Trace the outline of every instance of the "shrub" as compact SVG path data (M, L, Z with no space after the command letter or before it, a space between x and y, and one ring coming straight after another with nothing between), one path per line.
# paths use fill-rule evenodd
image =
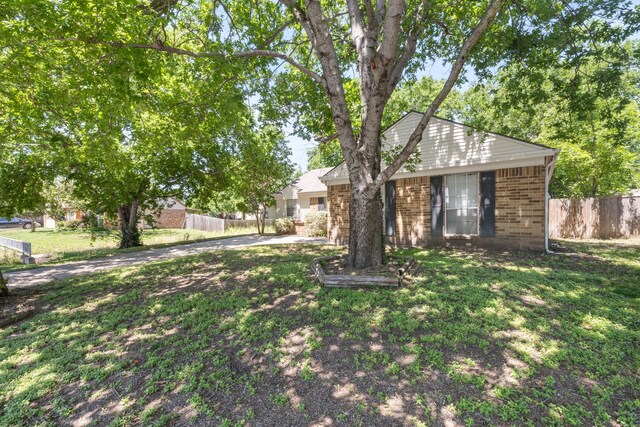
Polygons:
M103 219L94 213L89 211L84 213L84 215L81 221L80 227L84 228L93 229L102 228Z
M314 212L308 213L305 217L305 223L306 227L307 235L313 237L327 237L327 225L328 217L327 212L322 211L320 212Z
M78 220L74 220L70 221L66 221L62 223L58 223L58 224L57 228L62 229L76 230L77 229L82 225L82 222Z
M274 226L276 234L295 234L295 226L293 220L290 218L280 218L274 220Z

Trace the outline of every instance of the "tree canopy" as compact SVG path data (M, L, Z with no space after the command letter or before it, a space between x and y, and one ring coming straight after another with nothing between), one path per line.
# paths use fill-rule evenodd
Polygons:
M65 3L58 9L48 2L18 2L20 7L3 9L3 16L10 24L0 29L0 76L4 83L0 89L0 137L2 141L0 167L1 184L7 191L0 192L0 203L6 211L29 210L42 203L45 189L57 179L72 181L74 194L83 200L84 207L95 212L117 215L121 226L123 247L140 244L136 223L143 212L157 208L160 199L169 196L202 196L226 185L236 144L251 128L252 118L230 68L219 69L213 64L193 61L177 56L149 55L144 51L121 49L98 43L78 43L67 39L64 33L82 31L91 16L96 16L90 5ZM127 2L105 3L103 26L116 34L135 33L134 27L148 21L149 12ZM139 20L114 18L135 11Z
M595 197L623 193L640 185L640 70L638 66L639 46L636 42L613 47L617 53L613 57L609 46L601 46L606 56L590 58L577 65L563 61L556 65L522 73L517 65L503 70L493 79L486 83L472 88L465 94L464 120L480 128L496 131L541 144L561 149L550 191L554 197ZM517 87L508 87L515 74L520 77Z

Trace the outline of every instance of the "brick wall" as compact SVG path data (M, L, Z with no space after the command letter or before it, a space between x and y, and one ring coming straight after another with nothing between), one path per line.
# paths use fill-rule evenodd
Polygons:
M161 215L154 217L155 221L154 226L158 228L181 228L183 227L186 215L186 211L183 209L172 209L163 209L160 214Z
M430 190L428 177L416 177L396 180L396 235L386 237L389 243L396 246L425 246L430 232L430 203L429 198Z
M496 170L496 196L495 219L497 244L514 248L538 250L544 250L544 221L545 199L545 166L532 166L528 167Z
M433 238L430 234L430 182L428 177L419 177L396 180L396 236L387 238L390 244L400 246L454 245L465 246L499 247L534 250L544 250L544 166L527 167L496 170L495 237L455 237ZM335 244L348 244L349 226L349 207L350 189L349 185L328 186L329 219L328 224L328 241Z

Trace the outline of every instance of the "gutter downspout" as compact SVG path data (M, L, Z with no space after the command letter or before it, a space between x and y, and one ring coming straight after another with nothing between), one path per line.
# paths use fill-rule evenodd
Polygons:
M557 150L554 154L552 159L545 167L545 209L544 213L545 217L545 229L544 233L545 241L544 245L545 247L545 253L550 254L556 253L549 249L549 193L548 189L549 185L555 166L557 160L557 156L560 151L561 150Z

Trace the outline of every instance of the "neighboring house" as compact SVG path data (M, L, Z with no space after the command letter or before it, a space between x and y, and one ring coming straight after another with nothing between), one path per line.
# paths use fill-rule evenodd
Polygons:
M154 216L154 228L182 228L185 221L187 208L184 203L179 200L170 197L160 202L160 205L164 207L161 212ZM85 213L81 210L69 207L64 207L65 217L65 222L70 221L81 221ZM57 222L55 219L45 214L42 221L45 228L56 228ZM141 217L139 225L142 228L150 228L152 227Z
M84 216L84 211L71 207L63 207L64 215L64 222L75 221L81 221ZM56 228L57 224L57 220L50 216L45 214L42 219L42 223L45 228Z
M171 228L175 228L179 229L183 228L185 222L187 211L186 205L181 200L170 197L160 202L162 209L159 214L153 216L154 220L153 227L161 229ZM141 228L151 228L151 225L146 223L143 217L141 220Z
M309 171L304 174L273 196L276 200L276 206L268 210L268 218L278 218L289 217L303 222L307 213L327 210L327 186L319 179L332 169L330 168L322 168Z
M543 250L548 247L548 186L559 151L495 133L475 131L466 125L434 117L426 127L419 148L420 161L413 173L401 168L383 187L385 233L390 244L397 246L458 245ZM329 218L328 225L328 241L335 244L347 244L349 237L349 211L350 189L346 165L342 163L320 178L328 187ZM383 132L383 147L404 146L424 114L411 111Z

